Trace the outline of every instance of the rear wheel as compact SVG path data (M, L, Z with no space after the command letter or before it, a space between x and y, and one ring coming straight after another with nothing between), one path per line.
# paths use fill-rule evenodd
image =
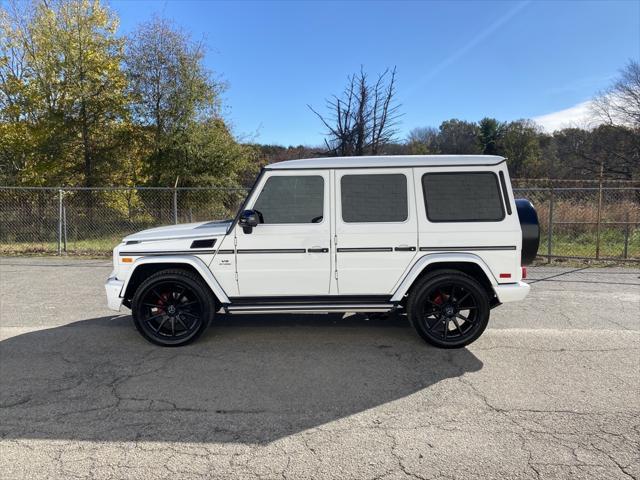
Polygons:
M458 348L466 346L476 340L484 331L488 323L490 312L489 297L484 287L473 278L463 273L455 271L441 271L425 277L410 295L407 306L409 319L418 333L426 342L441 348Z
M142 283L136 291L132 301L132 313L135 326L145 339L155 344L163 346L180 346L188 344L200 336L212 320L215 310L215 302L207 287L199 277L183 270L165 270L154 274Z

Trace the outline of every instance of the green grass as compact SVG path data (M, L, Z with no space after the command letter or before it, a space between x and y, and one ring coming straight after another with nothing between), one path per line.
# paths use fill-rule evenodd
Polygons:
M123 235L117 235L98 239L92 239L68 242L66 254L76 256L94 256L107 257L111 255L113 248L121 242ZM26 242L12 242L10 243L0 243L0 255L5 255L9 256L16 255L46 255L57 254L58 246L58 242L40 242L36 243Z
M582 233L558 233L553 235L551 254L553 256L584 257L595 258L596 254L596 245L597 241L595 232L584 232ZM600 258L606 258L623 259L625 236L624 231L612 229L601 230L600 241ZM629 233L627 244L627 259L640 259L640 228L630 232ZM542 236L538 253L540 255L546 255L548 251L548 245L546 236Z

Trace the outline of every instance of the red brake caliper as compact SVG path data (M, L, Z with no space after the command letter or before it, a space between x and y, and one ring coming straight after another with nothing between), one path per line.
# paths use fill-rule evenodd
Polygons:
M164 309L164 305L165 305L168 299L169 295L169 293L161 293L160 297L156 303L158 307L158 313L162 313L162 314L166 313Z

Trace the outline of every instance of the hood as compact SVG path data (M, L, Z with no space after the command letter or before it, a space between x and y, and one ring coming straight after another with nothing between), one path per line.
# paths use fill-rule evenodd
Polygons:
M225 235L229 226L233 220L224 220L222 221L214 221L173 225L154 228L141 231L128 236L123 239L124 242L141 241L151 241L177 239L202 238Z

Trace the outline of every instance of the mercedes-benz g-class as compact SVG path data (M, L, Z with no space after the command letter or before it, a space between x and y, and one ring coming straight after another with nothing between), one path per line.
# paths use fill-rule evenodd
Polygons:
M150 229L128 236L113 250L113 271L106 284L109 307L118 311L123 304L131 309L135 326L148 341L165 346L185 345L200 336L217 314L344 312L391 312L404 313L422 338L437 347L452 348L465 346L479 337L487 325L491 309L503 303L524 299L530 287L522 281L524 268L536 256L539 240L538 216L530 202L514 198L504 157L452 155L325 158L285 161L264 167L234 220L186 224Z

